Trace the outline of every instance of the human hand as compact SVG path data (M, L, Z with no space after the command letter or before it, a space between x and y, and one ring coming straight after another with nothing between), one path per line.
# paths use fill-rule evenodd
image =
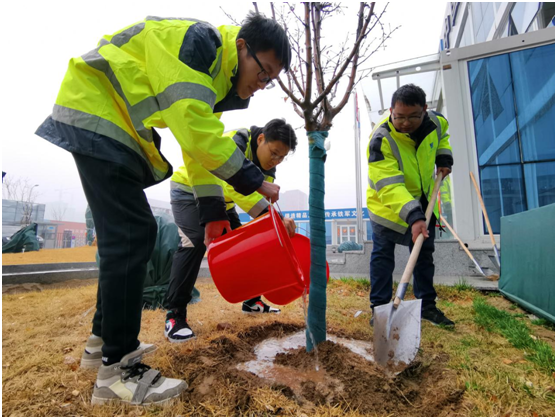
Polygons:
M452 169L447 167L438 167L437 170L436 175L438 175L440 173L444 174L443 175L443 179L447 176L452 172Z
M294 220L289 218L286 218L286 217L282 220L290 238L294 237L294 236L296 233L296 225Z
M420 234L423 234L424 238L425 239L429 238L429 232L427 228L427 226L424 220L417 220L412 226L412 241L415 243Z
M211 242L222 235L225 229L227 233L232 231L229 220L219 220L217 221L210 222L205 225L205 231L204 244L208 247Z
M279 197L280 186L276 184L265 181L264 181L260 188L256 191L258 192L262 195L268 198L271 203L278 201Z

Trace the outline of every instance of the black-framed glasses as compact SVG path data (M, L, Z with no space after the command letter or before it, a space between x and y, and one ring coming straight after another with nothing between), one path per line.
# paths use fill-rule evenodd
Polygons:
M259 81L266 84L265 89L270 89L276 86L266 70L264 68L254 52L252 50L247 42L245 42L245 44L249 53L253 58L259 66L261 70L258 74L258 77Z
M421 120L425 113L423 111L422 114L419 116L399 117L398 115L397 117L393 116L393 120L399 122L403 123L403 122L407 121L411 123L415 123Z

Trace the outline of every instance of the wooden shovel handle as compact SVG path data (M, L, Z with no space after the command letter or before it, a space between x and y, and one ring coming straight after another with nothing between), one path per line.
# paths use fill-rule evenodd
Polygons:
M394 306L398 307L405 293L406 287L410 280L422 246L425 239L421 233L416 240L400 282L394 302ZM438 194L443 178L443 174L439 173L435 180L434 189L427 207L425 215L426 217L426 225L429 229L429 224Z
M470 176L475 187L482 210L484 217L488 230L491 240L493 246L497 246L495 240L489 219L484 203L480 190L474 176L472 172L470 172Z
M465 245L451 226L442 215L440 215L440 219L458 241L462 248L472 260L472 261L476 262L474 257Z

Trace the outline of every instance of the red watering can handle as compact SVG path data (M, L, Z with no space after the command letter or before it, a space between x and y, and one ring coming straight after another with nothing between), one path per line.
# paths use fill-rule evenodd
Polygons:
M275 229L281 247L285 247L284 246L282 242L278 228L276 223L277 213L276 209L275 209L273 204L270 204L269 206L269 210L271 214L271 217L273 221L273 225Z

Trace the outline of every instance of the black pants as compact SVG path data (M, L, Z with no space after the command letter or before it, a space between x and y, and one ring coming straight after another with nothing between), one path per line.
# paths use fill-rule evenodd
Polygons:
M100 259L97 301L97 308L93 321L93 334L101 336L104 342L102 350L109 363L117 362L125 355L139 347L138 337L141 321L143 287L148 263L156 242L157 226L143 189L153 183L149 169L141 164L130 166L119 164L73 153L85 194L90 207L96 228L98 249Z
M370 299L371 307L382 305L390 302L393 294L393 280L392 276L395 266L395 255L394 257L396 243L383 235L377 234L374 232L372 237L373 241L373 247L370 262L370 278L371 286ZM435 306L436 292L433 285L433 280L435 271L435 267L433 261L435 230L436 219L433 216L428 227L429 234L429 238L424 241L413 272L414 279L413 284L414 294L417 299L422 299L422 309ZM409 251L411 252L414 246L410 239ZM411 236L411 230L406 233Z
M185 310L192 297L191 293L195 285L206 248L204 241L205 228L199 224L199 214L193 194L177 189L171 189L171 204L175 222L178 226L182 244L174 254L169 286L165 298L164 307L169 310ZM232 208L227 213L232 230L242 226L236 210Z

